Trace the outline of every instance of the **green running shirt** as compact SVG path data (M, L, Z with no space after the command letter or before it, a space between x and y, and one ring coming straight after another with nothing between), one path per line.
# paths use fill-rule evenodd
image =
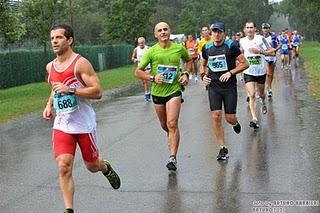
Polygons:
M178 80L180 77L180 59L186 62L190 60L190 58L187 51L183 45L174 43L171 43L170 47L166 48L160 47L159 42L147 50L138 66L138 67L144 69L150 62L151 66L151 72L150 74L154 76L162 71L164 76L167 83L163 82L162 84L152 83L151 90L151 94L155 96L164 97L169 96L178 91L181 91L181 86Z

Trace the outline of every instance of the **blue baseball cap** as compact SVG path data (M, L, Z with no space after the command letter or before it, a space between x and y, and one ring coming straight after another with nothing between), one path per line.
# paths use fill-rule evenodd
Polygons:
M215 22L215 23L211 25L210 29L214 30L215 29L220 30L218 31L224 32L225 31L225 27L224 23L220 22Z

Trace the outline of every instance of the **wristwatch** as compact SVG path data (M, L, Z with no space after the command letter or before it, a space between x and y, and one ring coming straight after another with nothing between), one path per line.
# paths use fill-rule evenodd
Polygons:
M155 81L155 77L151 75L150 75L149 79L152 83L153 82Z
M69 86L68 91L69 94L75 94L76 90L76 87L74 86Z

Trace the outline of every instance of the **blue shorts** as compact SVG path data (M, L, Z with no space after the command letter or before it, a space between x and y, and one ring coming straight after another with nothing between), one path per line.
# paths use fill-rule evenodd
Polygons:
M289 53L289 49L281 49L281 54L284 55L288 55Z

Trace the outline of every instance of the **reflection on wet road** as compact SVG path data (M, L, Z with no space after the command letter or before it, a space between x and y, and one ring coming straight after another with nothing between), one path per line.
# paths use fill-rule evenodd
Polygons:
M320 212L320 206L302 206L302 199L314 205L319 205L320 195L320 102L312 100L308 93L308 77L302 69L294 67L290 70L276 70L273 91L274 97L267 100L268 112L265 116L259 110L260 130L254 131L249 127L250 113L245 99L244 82L238 81L238 115L242 128L240 135L236 135L230 126L225 123L225 135L230 157L227 162L216 162L218 148L212 130L207 95L201 82L196 83L192 81L184 93L185 102L182 108L180 119L181 141L178 157L178 171L170 174L165 167L168 156L165 134L161 129L155 114L152 103L145 103L142 94L136 90L127 96L117 98L110 101L98 104L96 108L98 120L98 146L102 155L109 159L122 178L122 185L119 191L112 190L101 175L91 174L85 170L81 156L77 153L74 169L74 175L76 184L75 201L76 212L163 212L167 213L192 212L215 212L219 213L240 212L248 213L268 207L279 212ZM1 139L0 146L0 202L1 212L44 212L62 212L63 204L60 193L55 162L52 155L50 137L52 124L41 120L41 112L28 118L0 126Z

